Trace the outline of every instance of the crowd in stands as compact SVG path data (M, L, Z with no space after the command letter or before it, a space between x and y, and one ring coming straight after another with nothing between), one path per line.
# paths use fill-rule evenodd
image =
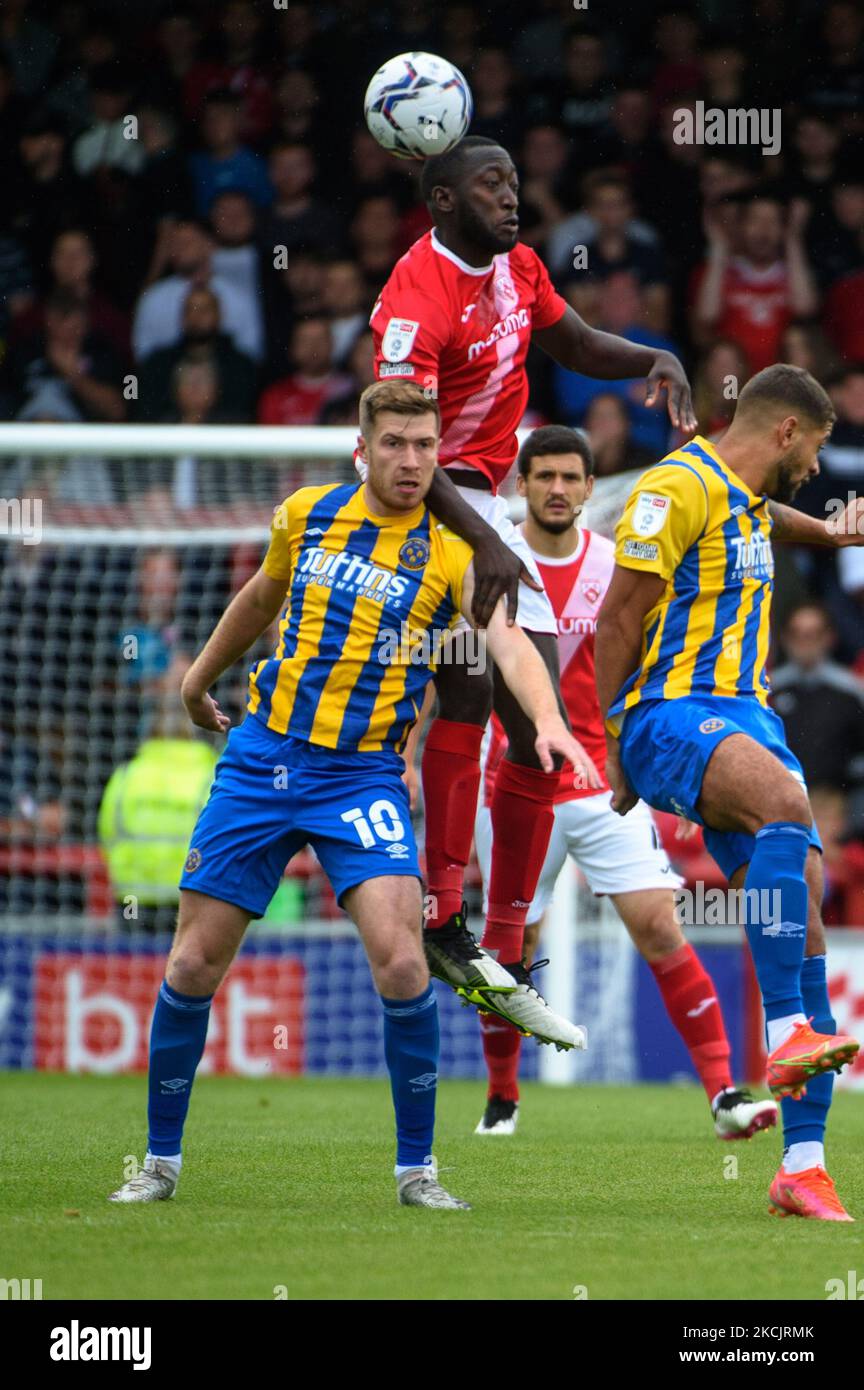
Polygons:
M410 4L361 0L192 0L188 3L4 0L0 10L0 407L6 420L352 425L360 392L374 377L368 314L395 261L430 224L418 191L418 166L382 152L362 122L362 96L373 69L394 53L419 48L445 54L465 72L476 101L472 132L500 140L513 154L521 179L521 236L540 253L562 295L591 324L679 353L691 373L700 432L716 437L732 416L736 392L753 372L778 359L806 366L830 391L839 417L816 480L798 498L814 515L864 488L864 11L859 0L719 0L634 6L615 0L583 10L559 0ZM777 707L795 732L808 776L845 797L840 821L863 828L864 551L798 553L781 563L778 586ZM598 382L566 372L532 349L530 424L555 420L588 429L601 477L648 465L675 443L663 411L645 409L643 382ZM781 111L781 147L679 142L680 112L706 106ZM112 471L72 459L50 482L59 500L118 501ZM0 460L0 494L11 496L36 475L26 460ZM6 596L21 579L11 562L0 577Z

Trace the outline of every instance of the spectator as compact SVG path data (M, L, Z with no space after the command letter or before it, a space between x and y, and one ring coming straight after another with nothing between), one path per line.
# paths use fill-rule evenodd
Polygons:
M803 102L840 119L847 130L860 129L861 114L864 109L864 17L856 0L835 0L825 8L821 18L820 43L810 57L809 70L802 75L798 95Z
M555 366L553 373L557 412L565 424L580 425L594 396L611 392L622 397L628 403L634 444L649 450L656 460L667 452L669 433L665 410L658 405L651 409L646 408L644 381L599 382ZM564 294L576 309L594 326L623 335L643 345L674 352L679 350L671 340L644 327L644 310L638 282L630 271L615 272L602 282L590 282L586 285L571 284Z
M576 250L596 240L600 229L586 206L566 217L556 225L550 234L546 250L550 272L559 277L570 274L574 264ZM624 225L623 231L629 243L641 247L647 247L656 252L658 248L658 234L656 228L632 214L631 207L631 215ZM583 183L583 202L587 203L596 188L609 183L627 190L626 182L613 170L598 170L586 176ZM614 210L610 206L604 210L615 220Z
M143 105L138 109L139 137L145 157L137 181L142 214L155 236L167 225L167 220L189 216L193 209L193 199L187 161L179 147L177 122L169 110L153 105Z
M5 190L9 188L15 176L15 154L26 117L26 103L15 90L14 79L10 63L0 52L0 179ZM4 211L3 225L7 217Z
M150 99L170 110L175 116L179 116L184 106L183 97L188 79L195 68L201 43L201 32L189 8L173 4L159 20L155 33L155 51L153 57L153 71L148 80L147 89Z
M578 144L579 149L589 149L593 140L608 132L613 99L613 90L609 77L606 46L599 32L586 24L573 29L565 41L563 56L564 75L556 82L548 82L529 104L528 115L534 121L553 122L561 125Z
M207 216L217 194L228 190L245 192L258 207L268 207L274 197L264 160L240 141L241 117L237 98L228 89L217 89L209 93L205 99L201 123L203 149L190 156L189 165L196 207L199 216Z
M276 102L273 135L275 143L292 145L299 144L310 146L320 143L321 129L319 123L321 97L318 86L310 72L294 69L284 73L276 88L275 95Z
M842 175L832 191L832 210L836 225L836 235L820 252L822 277L831 284L826 296L823 320L827 334L840 355L848 361L864 360L864 178L858 172Z
M515 75L511 60L505 48L488 46L479 51L468 76L474 101L474 111L470 133L498 140L508 150L518 142L522 126L522 120L514 97Z
M562 131L552 124L534 125L526 132L521 150L520 219L520 239L541 251L547 238L566 215L562 187L568 158L569 144Z
M137 419L146 422L169 422L183 419L176 395L177 368L183 365L204 365L214 382L214 397L203 418L224 423L244 423L254 420L257 374L255 365L250 357L238 351L227 334L221 331L219 300L210 288L191 288L187 294L182 311L182 337L175 345L156 351L146 358L140 371Z
M268 164L269 176L274 192L272 207L262 221L261 234L263 253L272 259L274 249L284 247L289 257L293 252L314 250L320 254L336 254L340 249L343 237L340 219L326 203L313 194L317 171L315 158L307 145L280 143L271 150Z
M31 97L42 91L58 50L58 37L54 31L31 13L30 0L6 0L0 20L0 50L14 73L16 87L25 97Z
M785 215L779 201L762 193L753 195L741 210L733 239L714 212L707 216L705 229L709 247L708 259L697 274L693 288L693 331L697 341L706 342L709 336L720 335L735 341L748 356L754 374L777 361L783 332L792 316L808 317L816 311L818 300L802 237L806 216L806 205L793 205Z
M9 194L11 229L28 249L32 265L39 282L47 278L49 253L59 231L70 224L82 225L86 204L84 186L68 162L64 129L60 118L44 110L35 113L26 120L19 145L21 167Z
M829 785L862 796L864 792L864 686L848 670L831 659L838 637L827 608L809 601L792 611L782 628L781 641L787 660L772 673L772 705L783 721L789 746L801 763L808 786Z
M581 152L578 167L573 168L573 178L584 172L586 158L594 166L615 166L629 181L641 210L650 207L655 190L644 179L645 160L656 159L661 152L655 130L655 117L652 99L648 89L625 81L615 92L609 119L610 134L599 136L595 150Z
M334 371L332 337L329 323L324 317L302 320L296 325L292 337L292 372L288 377L276 382L265 391L260 401L258 419L263 425L309 425L317 422L324 407L332 399L346 393L351 387L350 378Z
M624 180L611 174L597 173L586 180L587 190L586 208L595 229L587 244L587 276L602 279L621 272L630 272L641 287L644 326L659 333L667 332L669 316L669 293L662 258L657 249L627 234L634 212L629 188Z
M356 339L346 362L351 381L351 389L329 401L322 409L319 422L323 425L339 425L356 426L358 416L360 395L364 389L376 381L374 340L371 331L366 330Z
M812 374L821 384L836 376L838 365L836 357L817 322L799 320L791 322L783 333L779 356L781 361L802 368Z
M75 37L57 80L50 88L45 99L46 107L61 119L66 130L76 136L85 131L93 113L93 97L92 78L95 73L121 61L120 44L117 35L112 33L103 20L92 18Z
M222 328L238 350L258 361L263 353L263 320L260 302L237 288L236 284L213 270L214 241L209 228L189 219L173 225L163 244L161 261L154 263L153 270L159 274L164 269L173 272L149 287L139 299L134 318L132 338L135 360L140 362L159 348L176 344L182 335L182 312L189 288L209 286L219 301Z
M585 414L584 426L591 442L594 455L596 476L602 477L634 469L643 469L658 461L652 452L633 444L630 416L627 405L620 395L609 392L602 392L593 398Z
M738 395L751 374L746 357L738 345L731 340L719 339L703 353L698 363L694 378L694 408L700 434L710 438L716 437L728 427L734 415Z
M366 284L357 264L350 260L339 260L330 263L325 269L323 299L330 321L334 361L341 365L350 352L353 345L368 323L371 304Z
M655 23L653 42L659 60L654 70L653 93L656 104L660 106L670 101L690 96L702 86L703 68L700 52L700 37L699 22L691 11L682 6L674 6L661 12Z
M29 357L23 357L17 365L18 410L26 412L39 400L41 413L59 413L62 418L74 418L117 423L125 418L126 410L122 387L122 367L118 366L115 353L109 344L92 331L86 307L71 292L58 290L46 301L43 332L33 343Z
M804 110L799 117L794 132L795 160L783 184L788 198L805 198L810 203L812 214L808 227L808 244L818 269L818 244L824 238L826 221L830 233L832 184L838 173L838 160L841 144L841 134L835 123L824 112Z
M10 330L10 320L20 320L31 311L33 303L32 275L27 255L22 245L16 237L0 234L0 344L4 344Z
M855 833L860 837L862 825L855 826L844 792L834 786L816 786L808 789L814 819L822 844L822 865L824 880L822 916L826 925L836 927L864 925L864 845L859 838L852 838Z
M815 266L821 283L829 286L864 269L864 177L860 170L846 168L840 172L830 189L830 201L814 245Z
M359 207L351 225L351 238L360 267L369 282L380 285L384 283L390 269L402 251L400 236L400 221L396 204L391 197L382 196L367 198Z
M115 169L134 177L141 169L145 159L145 153L138 139L130 138L129 118L132 81L122 65L107 63L97 68L91 75L91 103L93 122L75 141L72 151L73 166L80 177L86 178L104 169Z
M218 196L212 204L209 221L216 245L211 261L214 273L237 288L244 296L258 302L260 294L260 254L257 242L256 209L246 194L236 191L228 191Z
M736 108L749 106L751 102L748 79L748 53L738 40L734 31L720 32L709 37L708 41L701 46L701 83L699 89L707 107Z
M238 119L237 132L241 140L254 146L260 144L270 132L273 121L273 100L269 77L266 71L269 57L265 49L262 12L254 0L229 0L219 10L218 18L221 55L215 62L204 62L194 65L186 76L184 91L187 114L195 121L214 93L230 92L237 105Z
M92 331L113 348L124 364L129 358L129 320L94 284L97 260L91 235L82 228L72 228L59 234L52 246L49 265L51 280L47 296L57 291L73 296L86 310ZM44 308L41 302L15 317L14 337L24 345L42 332L44 325Z

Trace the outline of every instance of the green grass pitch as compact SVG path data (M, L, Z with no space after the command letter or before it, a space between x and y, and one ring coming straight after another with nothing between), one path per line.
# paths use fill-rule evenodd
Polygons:
M105 1195L119 1183L126 1154L142 1155L145 1079L10 1073L0 1075L0 1278L42 1278L44 1299L266 1299L573 1300L575 1287L584 1286L588 1299L825 1299L825 1282L861 1267L860 1226L768 1217L766 1193L781 1150L776 1130L747 1143L721 1144L714 1138L703 1096L695 1087L524 1087L520 1134L511 1140L473 1137L484 1094L478 1084L444 1082L440 1090L436 1149L445 1185L474 1204L472 1213L401 1209L395 1202L389 1092L377 1081L201 1079L196 1085L187 1132L185 1171L174 1201L134 1208L109 1206ZM848 1208L864 1221L864 1172L860 1161L864 1098L847 1094L836 1099L830 1126L829 1167Z

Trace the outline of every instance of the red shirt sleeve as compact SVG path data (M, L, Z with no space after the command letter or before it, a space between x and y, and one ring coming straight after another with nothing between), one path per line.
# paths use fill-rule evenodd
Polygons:
M554 289L545 266L539 257L535 255L535 287L536 297L532 312L532 328L537 331L547 328L558 322L564 313L567 304L563 297Z
M411 381L422 389L431 389L437 393L440 355L449 338L450 326L446 308L412 286L400 286L391 282L386 286L370 320L375 349L375 373L378 380L399 379Z

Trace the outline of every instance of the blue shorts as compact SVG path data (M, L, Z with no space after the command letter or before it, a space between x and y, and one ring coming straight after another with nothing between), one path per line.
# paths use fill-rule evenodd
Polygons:
M403 758L392 752L340 752L273 732L251 714L229 733L226 748L215 770L215 780L192 834L189 852L179 886L234 904L259 918L266 911L290 859L307 844L313 848L339 901L350 888L377 876L420 876L407 790L402 780Z
M707 763L718 744L731 734L746 734L774 755L806 790L802 767L786 743L784 725L775 712L752 697L695 696L642 702L627 712L622 725L620 744L622 766L631 788L653 808L674 813L703 825L705 845L727 878L752 858L756 838L744 832L722 832L706 827L696 808ZM821 851L821 842L814 822L810 835L810 844Z

